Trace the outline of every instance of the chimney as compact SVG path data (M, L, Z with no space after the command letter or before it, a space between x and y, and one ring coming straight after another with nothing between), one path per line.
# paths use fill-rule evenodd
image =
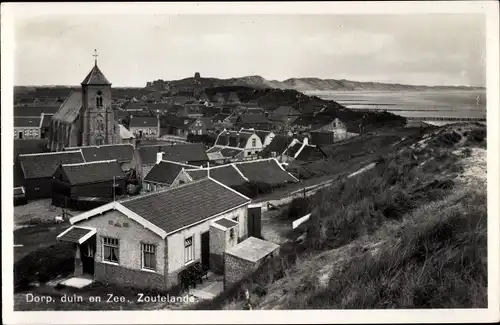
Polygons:
M163 160L163 156L164 152L157 152L156 164L158 164Z

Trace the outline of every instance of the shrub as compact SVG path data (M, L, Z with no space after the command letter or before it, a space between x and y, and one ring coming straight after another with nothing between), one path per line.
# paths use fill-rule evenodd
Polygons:
M18 290L22 290L28 288L30 283L35 282L43 283L55 278L59 275L67 274L74 270L74 248L72 244L60 243L39 250L33 251L14 264L14 287Z

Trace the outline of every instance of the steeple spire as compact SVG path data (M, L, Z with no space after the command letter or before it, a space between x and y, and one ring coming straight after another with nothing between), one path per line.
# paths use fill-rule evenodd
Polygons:
M97 57L98 59L97 49L94 49L94 54L93 55L95 59L95 66L97 66Z

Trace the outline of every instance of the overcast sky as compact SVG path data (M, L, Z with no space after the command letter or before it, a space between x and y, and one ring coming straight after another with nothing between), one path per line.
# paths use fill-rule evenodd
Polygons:
M421 15L228 15L167 16L163 15L97 16L55 16L23 18L15 20L15 85L78 85L92 68L94 47L99 51L99 67L114 86L144 86L147 81L158 79L172 80L190 77L197 71L204 77L230 78L251 75L260 75L267 79L282 80L293 77L312 77L412 84L485 86L485 17L478 14L427 14Z

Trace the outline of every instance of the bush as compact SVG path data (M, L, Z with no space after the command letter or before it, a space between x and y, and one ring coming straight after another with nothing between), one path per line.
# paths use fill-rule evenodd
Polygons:
M28 289L30 283L37 282L44 283L60 275L71 273L74 269L74 249L73 244L59 243L30 253L14 264L14 287L18 290Z

